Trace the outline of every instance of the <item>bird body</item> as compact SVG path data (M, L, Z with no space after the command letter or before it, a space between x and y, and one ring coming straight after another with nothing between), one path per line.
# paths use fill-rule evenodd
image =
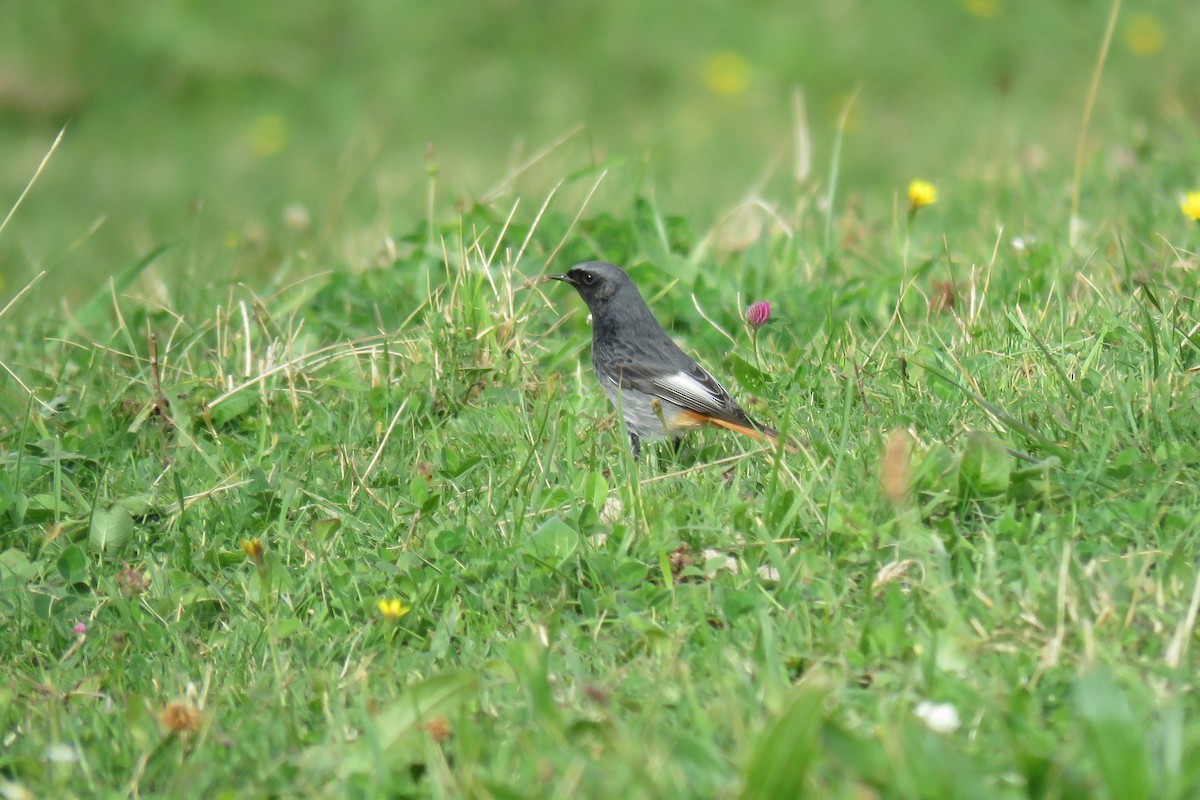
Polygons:
M658 323L632 280L621 268L606 262L595 261L578 264L566 273L547 277L574 285L592 313L593 331L592 361L599 383L624 421L635 457L640 453L640 441L669 438L678 441L685 432L707 425L724 427L763 441L777 439L778 432L751 419L712 375L679 348Z

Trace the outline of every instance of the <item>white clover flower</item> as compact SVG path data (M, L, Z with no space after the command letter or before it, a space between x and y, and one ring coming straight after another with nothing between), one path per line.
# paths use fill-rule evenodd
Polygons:
M930 730L940 734L950 734L957 730L960 725L959 713L951 703L937 703L923 700L915 709L916 716L922 720Z

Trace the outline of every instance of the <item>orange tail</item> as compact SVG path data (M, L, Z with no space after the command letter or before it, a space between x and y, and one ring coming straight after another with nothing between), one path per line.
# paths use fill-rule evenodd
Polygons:
M710 424L725 428L750 437L761 442L774 442L779 441L779 433L772 428L765 426L751 427L712 417L706 419ZM795 443L789 440L784 440L783 445L790 452L798 452L799 448Z

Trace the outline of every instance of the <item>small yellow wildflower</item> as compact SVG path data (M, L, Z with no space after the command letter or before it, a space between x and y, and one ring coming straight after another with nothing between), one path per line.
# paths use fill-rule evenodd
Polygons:
M1154 16L1143 13L1133 15L1125 29L1123 39L1127 48L1136 55L1142 57L1149 57L1157 54L1163 49L1165 42L1165 33L1161 24Z
M1183 214L1190 219L1194 221L1200 221L1200 191L1189 192L1181 203L1180 207Z
M398 599L380 599L377 604L377 608L384 618L392 620L398 620L406 615L412 610L411 607L406 606Z
M737 53L728 51L713 54L704 65L703 76L707 87L714 93L724 95L735 95L743 93L749 84L750 68L746 59Z
M914 212L918 209L933 204L937 202L937 189L933 184L923 180L912 180L907 190L910 207L910 213Z
M268 156L276 154L285 148L288 138L288 130L286 121L280 114L267 114L257 119L251 127L250 134L251 145L256 153L261 156Z
M241 541L241 548L247 557L258 567L262 567L264 562L264 549L260 540L256 538L252 539Z
M1001 4L1000 0L963 0L962 5L969 13L978 18L987 19L996 17L1000 12L1001 8Z

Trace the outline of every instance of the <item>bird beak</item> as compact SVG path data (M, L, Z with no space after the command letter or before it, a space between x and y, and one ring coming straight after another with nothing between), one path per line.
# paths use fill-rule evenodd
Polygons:
M565 282L574 286L574 282L568 274L558 274L556 275L548 275L544 277L544 280L553 280Z

